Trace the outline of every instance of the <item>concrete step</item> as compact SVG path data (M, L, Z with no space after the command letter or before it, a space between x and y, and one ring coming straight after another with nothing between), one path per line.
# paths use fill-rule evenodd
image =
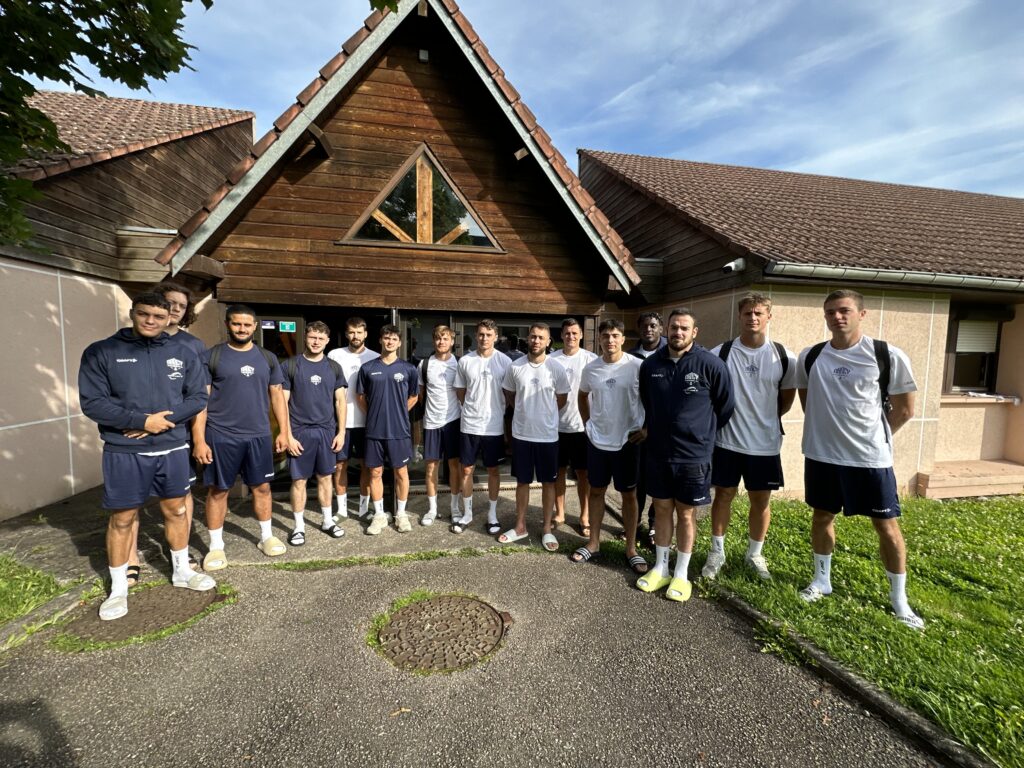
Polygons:
M918 494L926 498L946 498L1019 494L1024 493L1024 466L1013 462L989 460L983 461L944 462L937 463L932 473L919 473L917 479Z

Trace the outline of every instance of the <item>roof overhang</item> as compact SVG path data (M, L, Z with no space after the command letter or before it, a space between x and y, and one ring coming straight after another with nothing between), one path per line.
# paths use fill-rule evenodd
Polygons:
M940 273L833 266L828 265L778 262L769 260L763 269L765 278L828 280L842 280L869 283L883 283L922 287L1013 292L1024 292L1024 279L1001 278Z

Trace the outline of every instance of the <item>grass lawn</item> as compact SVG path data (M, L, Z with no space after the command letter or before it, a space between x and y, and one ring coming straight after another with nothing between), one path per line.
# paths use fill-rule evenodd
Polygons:
M71 585L62 585L53 576L38 570L21 565L13 558L7 555L0 555L0 624L25 615L65 591Z
M908 595L912 607L927 623L923 634L910 631L892 619L887 583L871 522L863 518L840 518L836 520L837 545L832 564L833 596L808 607L796 595L811 580L810 511L803 503L774 499L772 523L764 551L775 581L764 585L741 565L746 546L746 499L738 497L726 543L728 562L718 582L763 612L779 620L906 705L935 720L957 738L1001 765L1024 768L1024 496L973 500L904 499L902 525L908 548ZM710 540L710 518L701 521L690 576L699 575Z

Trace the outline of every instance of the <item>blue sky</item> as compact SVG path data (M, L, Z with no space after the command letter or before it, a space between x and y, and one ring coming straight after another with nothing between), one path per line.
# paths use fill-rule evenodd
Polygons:
M852 0L828 3L793 0L547 0L465 0L459 4L503 69L572 165L578 147L931 186L1024 197L1024 55L1019 32L1024 26L1024 4L1013 0ZM196 47L192 63L196 71L176 74L141 94L100 82L109 95L242 108L257 113L257 138L360 24L370 10L366 0L217 0L210 12L193 2L183 36Z

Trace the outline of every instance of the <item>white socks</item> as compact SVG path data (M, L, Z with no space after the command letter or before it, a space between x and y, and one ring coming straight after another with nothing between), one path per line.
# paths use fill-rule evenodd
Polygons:
M489 524L497 524L498 520L497 515L497 500L489 500L488 521Z
M186 581L196 574L189 564L188 549L187 545L183 550L170 550L173 570L173 578L177 578Z
M295 532L304 532L304 511L298 511L293 513L294 527Z
M375 515L384 515L384 503L383 498L379 500L375 500L372 502ZM361 506L363 501L360 501Z
M370 496L359 495L359 517L364 517L368 511L370 500Z
M909 606L906 594L906 573L896 574L886 570L886 574L890 584L890 600L896 616L907 616L913 613Z
M265 541L272 537L273 533L272 528L272 520L268 520L264 521L258 521L260 528L260 533L261 541Z
M224 550L223 531L223 527L209 530L210 540L209 548L211 551L216 550Z
M427 496L428 504L428 512L436 514L437 510L437 495Z
M464 511L461 519L463 522L468 523L473 519L473 501L472 496L469 497L463 497L463 503Z
M751 538L748 538L748 547L746 555L747 559L761 555L764 542L762 541L757 541Z
M407 509L407 499L397 499L397 508L396 515L407 515L406 507Z
M656 555L653 570L657 572L664 577L668 577L669 567L669 557L670 547L666 546L655 546Z
M724 544L725 535L719 536L711 535L711 552L725 555Z
M814 577L812 581L812 585L818 588L822 594L827 595L831 594L832 590L830 579L831 555L822 555L814 553Z
M348 516L348 496L347 492L337 495L337 512L340 517L345 518Z
M111 584L110 597L119 596L127 596L128 592L127 575L128 564L117 567L109 567L109 571L111 578ZM186 551L186 564L187 562L187 549Z
M461 493L452 493L451 496L450 503L452 518L454 519L458 516L461 498Z
M330 530L334 525L334 519L331 506L321 507L322 522L321 526L322 530Z
M688 581L688 567L692 553L688 552L677 552L676 565L675 564L674 578L680 578Z

